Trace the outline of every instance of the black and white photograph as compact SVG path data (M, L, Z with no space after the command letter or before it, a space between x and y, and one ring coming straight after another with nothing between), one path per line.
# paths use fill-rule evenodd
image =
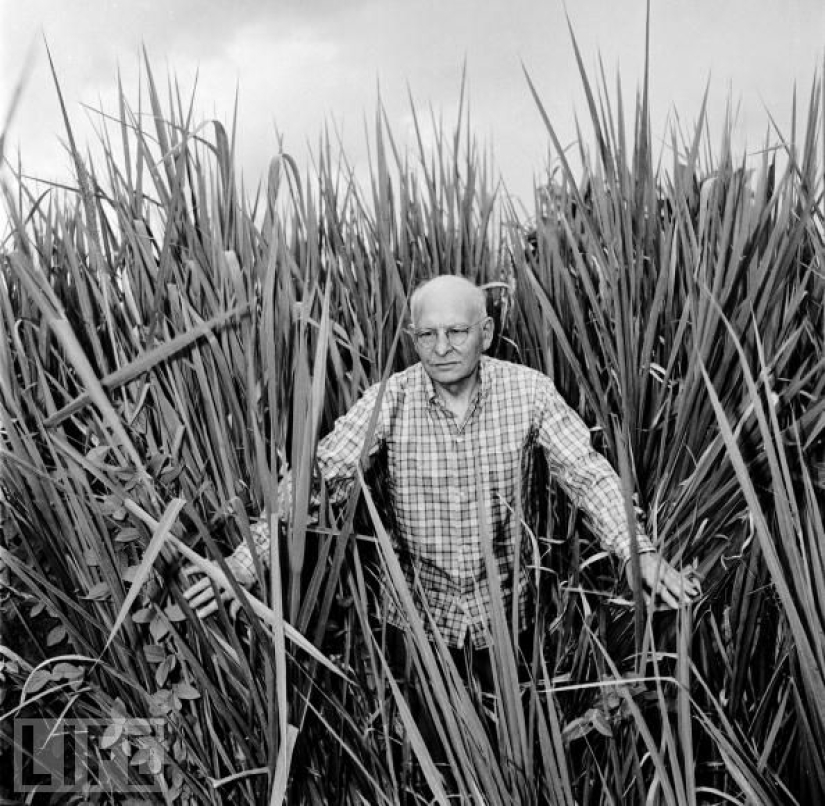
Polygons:
M304 0L0 0L0 804L453 806L818 806L825 802L825 7L821 0L489 0Z

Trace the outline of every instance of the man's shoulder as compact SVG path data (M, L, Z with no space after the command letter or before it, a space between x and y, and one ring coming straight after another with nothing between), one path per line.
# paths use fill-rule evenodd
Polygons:
M386 386L388 390L395 392L404 392L422 385L424 381L424 371L420 361L403 369L393 373L387 378ZM380 383L375 385L380 386Z
M408 386L412 384L417 384L422 381L425 374L423 366L420 362L415 362L409 366L393 374L391 378L396 380L399 386Z
M484 356L482 366L491 378L512 382L523 382L531 385L544 382L550 382L549 377L537 370L527 366L496 358Z
M396 402L399 396L403 397L409 392L424 385L424 372L421 364L417 363L393 373L388 376L383 384L383 391L382 398L386 404ZM364 397L373 400L382 392L382 381L376 381L364 392Z

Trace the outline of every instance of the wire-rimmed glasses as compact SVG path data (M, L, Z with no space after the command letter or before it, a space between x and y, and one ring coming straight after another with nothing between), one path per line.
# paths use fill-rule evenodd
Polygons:
M434 349L438 341L438 332L443 332L448 343L453 348L462 346L467 340L471 329L486 321L486 316L468 325L455 325L447 327L419 328L421 329L410 328L409 332L418 348L428 352Z

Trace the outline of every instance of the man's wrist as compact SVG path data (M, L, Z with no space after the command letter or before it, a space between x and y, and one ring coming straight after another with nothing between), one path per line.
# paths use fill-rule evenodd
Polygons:
M250 589L255 584L256 580L252 558L246 546L242 545L231 555L225 559L228 570L238 583L245 588Z

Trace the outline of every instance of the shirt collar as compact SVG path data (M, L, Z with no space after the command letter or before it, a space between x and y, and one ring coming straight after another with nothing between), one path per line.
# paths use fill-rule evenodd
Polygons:
M471 401L471 405L477 399L479 403L483 402L488 395L492 382L492 369L491 360L487 355L482 355L480 360L479 371L479 386L473 401ZM423 387L425 398L430 405L434 405L438 398L433 382L421 363L421 371L423 378Z

